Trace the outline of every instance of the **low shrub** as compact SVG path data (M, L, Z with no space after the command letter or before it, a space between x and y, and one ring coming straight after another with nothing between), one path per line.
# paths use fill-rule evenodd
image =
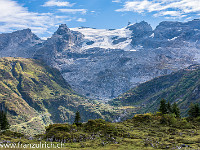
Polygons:
M176 126L176 125L178 121L176 118L176 115L174 114L164 114L160 120L161 125L162 124Z
M153 118L153 114L149 113L145 113L147 114L136 114L132 119L137 122L150 122Z

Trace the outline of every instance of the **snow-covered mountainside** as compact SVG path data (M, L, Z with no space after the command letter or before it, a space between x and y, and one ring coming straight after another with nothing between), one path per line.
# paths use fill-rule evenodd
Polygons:
M82 50L93 48L97 47L107 49L117 49L130 50L132 49L131 45L131 41L133 40L130 39L131 35L132 32L128 29L125 28L113 30L113 29L108 30L104 29L85 28L81 27L83 28L71 28L71 30L80 32L81 33L85 36L84 39L85 39L81 49Z
M161 22L154 31L149 24L143 21L139 23L133 24L121 29L111 30L88 28L74 28L70 29L65 25L61 25L53 35L45 41L37 40L36 42L31 40L27 45L33 45L21 50L27 52L32 51L28 57L44 60L48 64L59 69L64 77L74 90L89 97L93 98L106 100L117 96L125 92L134 86L158 76L164 75L188 66L192 64L200 62L200 20L197 19L189 22ZM0 53L2 57L6 54L6 51L12 51L13 56L24 56L19 53L19 50L15 51L15 47L0 47ZM0 45L6 42L11 45L9 41L7 42L5 37L2 41L0 36ZM14 44L23 47L24 43L19 43L18 41Z

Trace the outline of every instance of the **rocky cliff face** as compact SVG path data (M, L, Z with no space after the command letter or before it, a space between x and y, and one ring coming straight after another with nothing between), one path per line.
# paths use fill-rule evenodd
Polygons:
M74 28L70 29L65 25L61 25L57 31L52 36L52 37L41 43L37 42L28 42L29 47L22 49L18 46L17 48L11 47L13 54L11 55L26 57L17 51L35 51L34 55L29 55L29 57L40 59L42 59L50 65L59 69L64 77L70 84L74 90L89 97L106 100L117 96L140 83L144 82L158 76L164 75L188 66L192 64L200 62L199 52L200 46L200 20L194 20L186 23L178 22L161 22L154 31L149 24L145 22L137 23L121 29L111 30L84 28ZM4 56L8 50L8 48L1 48L1 55ZM15 43L18 45L19 41ZM6 41L5 39L0 41ZM20 49L16 51L15 49Z
M150 34L151 36L153 32L152 28L147 22L143 21L142 22L131 25L130 25L126 28L132 31L131 38L132 39L131 44L132 46L136 46L143 43L144 40L149 38Z
M36 47L37 51L34 56L34 58L44 60L48 64L55 67L58 66L60 60L62 63L62 58L65 58L68 52L78 51L80 49L83 36L81 33L75 31L71 31L65 24L61 24L63 25L60 25L57 31L53 34L51 38L49 38L41 45L42 46Z
M68 62L58 65L64 77L72 86L77 91L92 98L107 99L115 97L120 94L137 85L158 76L164 75L199 62L199 41L198 36L200 32L199 29L200 20L195 20L187 23L173 22L161 22L154 31L149 24L145 22L138 23L119 30L103 30L83 28L73 29L80 32L85 35L81 52L70 53L67 58ZM88 41L93 41L94 44L86 45Z
M32 33L30 29L26 29L18 31L12 33L0 34L0 56L3 57L25 57L27 58L32 57L32 56L35 51L36 50L32 49L35 45L42 43L42 40L36 36L36 35Z

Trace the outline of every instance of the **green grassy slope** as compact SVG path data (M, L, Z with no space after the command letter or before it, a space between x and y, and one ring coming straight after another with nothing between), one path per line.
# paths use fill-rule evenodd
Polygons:
M200 123L198 119L198 121L187 121L186 118L181 119L177 119L172 117L166 117L166 124L160 124L163 117L160 113L152 114L148 113L150 114L136 115L131 119L118 123L110 123L103 120L102 119L90 120L86 123L82 124L82 126L71 125L65 124L58 124L50 125L46 130L46 134L42 137L46 140L50 139L54 141L61 139L60 140L66 143L66 147L72 148L99 149L136 149L140 150L147 149L147 150L154 149L177 149L181 147L184 149L185 148L197 149L200 145L199 144L199 136L200 132L199 127Z
M11 125L11 129L15 131L22 132L28 134L37 134L43 132L45 129L45 125L52 123L62 123L66 122L71 123L73 122L76 110L81 112L82 116L82 121L86 121L90 119L102 118L110 121L121 112L115 110L113 107L93 101L87 99L79 95L72 90L70 86L63 78L58 70L49 67L40 61L32 59L18 58L0 58L0 108L8 112L8 118Z
M185 116L189 106L191 102L192 103L200 103L200 66L198 65L194 65L187 68L171 74L169 75L159 77L152 80L144 83L132 89L120 96L109 102L111 104L115 106L119 105L128 106L126 105L136 106L140 107L140 113L145 112L152 112L156 111L159 105L161 98L164 98L172 103L177 102L181 110L182 115Z
M16 143L20 142L24 144L29 144L33 143L36 144L43 143L47 143L51 146L51 142L59 144L61 142L64 144L62 149L71 150L80 150L78 149L93 150L95 149L100 150L133 150L170 149L192 149L197 150L200 145L200 137L199 139L200 131L200 123L199 117L192 121L187 118L176 118L172 115L162 115L158 113L153 114L149 113L148 114L138 115L135 116L131 119L118 123L111 123L101 119L89 120L89 121L78 126L66 124L52 124L46 128L46 133L41 135L37 135L33 140L27 140L27 138L22 135L8 131L0 133L1 138L0 142L5 143L9 140L9 143L15 142ZM165 122L162 120L165 119Z

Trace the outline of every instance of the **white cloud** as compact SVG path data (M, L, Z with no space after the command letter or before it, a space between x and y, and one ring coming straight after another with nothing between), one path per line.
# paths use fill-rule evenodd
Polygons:
M119 3L121 3L121 0L112 0L112 2Z
M85 9L57 9L61 12L66 13L76 14L77 13L86 14L87 12L87 10Z
M69 18L69 16L57 16L56 14L55 18L60 19Z
M86 22L86 19L82 18L78 18L77 21L80 22Z
M154 13L154 16L163 16L178 17L182 17L186 16L186 17L190 15L190 13L197 14L199 14L200 12L200 0L134 0L131 1L126 1L121 9L117 9L116 11L120 12L131 11L139 13Z
M183 16L182 13L181 13L178 11L163 11L159 12L153 15L156 17L161 16L166 16L179 17Z
M29 12L27 9L27 8L21 6L14 1L10 0L0 0L0 32L6 32L18 29L25 28L32 28L36 32L42 31L46 30L48 26L53 24L52 14L48 13L39 13ZM40 28L41 26L42 28L42 29ZM36 28L33 28L34 27Z
M75 4L74 3L72 4L66 1L50 0L46 2L45 1L44 5L41 6L47 7L56 6L61 7L65 6L66 7L71 7Z
M82 18L77 19L69 15L59 15L51 13L40 13L30 12L27 8L22 5L19 5L16 1L12 0L0 0L0 33L6 33L27 28L29 28L35 33L40 36L45 37L51 34L52 29L53 29L59 24L65 23L70 21L74 21L85 22L86 20ZM85 9L58 9L59 12L75 14L77 13L86 14L87 10ZM63 3L57 3L56 6L69 6L69 5L66 1L62 1L62 2ZM52 1L57 2L61 2L61 1L49 0L48 2ZM50 6L51 2L49 5Z
M45 34L50 34L49 31L49 30L51 27L55 27L55 23L56 24L63 22L63 19L65 22L67 17L57 16L53 14L49 13L37 13L28 11L28 9L20 5L15 1L11 0L0 0L0 32L3 33L11 32L17 30L28 28L29 28L35 33L39 35L39 36Z

